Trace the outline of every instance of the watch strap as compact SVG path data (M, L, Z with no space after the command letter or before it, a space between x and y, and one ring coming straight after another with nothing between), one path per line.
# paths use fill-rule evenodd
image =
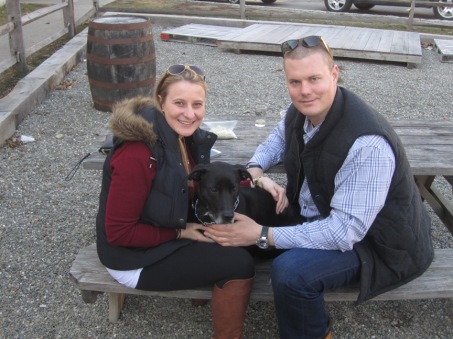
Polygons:
M265 226L262 226L262 229L260 238L263 238L268 239L269 227Z

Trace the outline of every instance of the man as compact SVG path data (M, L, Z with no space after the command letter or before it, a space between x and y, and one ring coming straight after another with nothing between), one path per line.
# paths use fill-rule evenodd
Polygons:
M205 235L225 246L246 246L255 243L262 248L269 246L287 250L275 259L272 266L272 283L279 330L281 338L329 338L331 322L324 305L324 291L360 281L359 303L406 283L422 274L434 259L430 233L430 220L414 181L406 155L400 140L386 120L354 94L338 85L339 69L322 37L311 36L298 40L290 40L282 44L282 48L287 88L292 102L282 120L267 139L257 149L248 166L255 184L271 192L276 200L278 214L287 206L299 209L301 217L300 225L275 228L258 225L248 217L237 214L235 225L215 225L205 229ZM265 176L263 171L283 161L287 175L287 191Z

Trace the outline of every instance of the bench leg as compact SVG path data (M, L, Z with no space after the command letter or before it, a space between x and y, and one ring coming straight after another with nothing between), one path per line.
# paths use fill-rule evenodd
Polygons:
M125 294L121 293L109 293L109 322L114 323L116 323L120 316L120 314L124 304Z

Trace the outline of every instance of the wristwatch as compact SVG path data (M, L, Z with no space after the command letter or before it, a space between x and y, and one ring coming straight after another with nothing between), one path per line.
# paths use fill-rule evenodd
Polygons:
M256 242L256 245L261 249L267 249L269 246L269 242L268 237L269 227L265 226L262 226L262 229L260 237Z

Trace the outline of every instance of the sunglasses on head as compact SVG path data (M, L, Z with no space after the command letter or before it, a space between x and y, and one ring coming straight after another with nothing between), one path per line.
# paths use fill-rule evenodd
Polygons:
M309 36L301 39L295 40L289 40L282 43L281 48L283 55L293 50L299 46L299 44L306 48L312 48L318 46L322 46L327 52L332 59L333 59L333 55L330 49L326 43L322 36Z
M179 75L183 73L184 71L189 70L194 72L198 75L205 79L205 72L200 68L194 65L175 64L171 66L167 69L166 73L172 75Z

